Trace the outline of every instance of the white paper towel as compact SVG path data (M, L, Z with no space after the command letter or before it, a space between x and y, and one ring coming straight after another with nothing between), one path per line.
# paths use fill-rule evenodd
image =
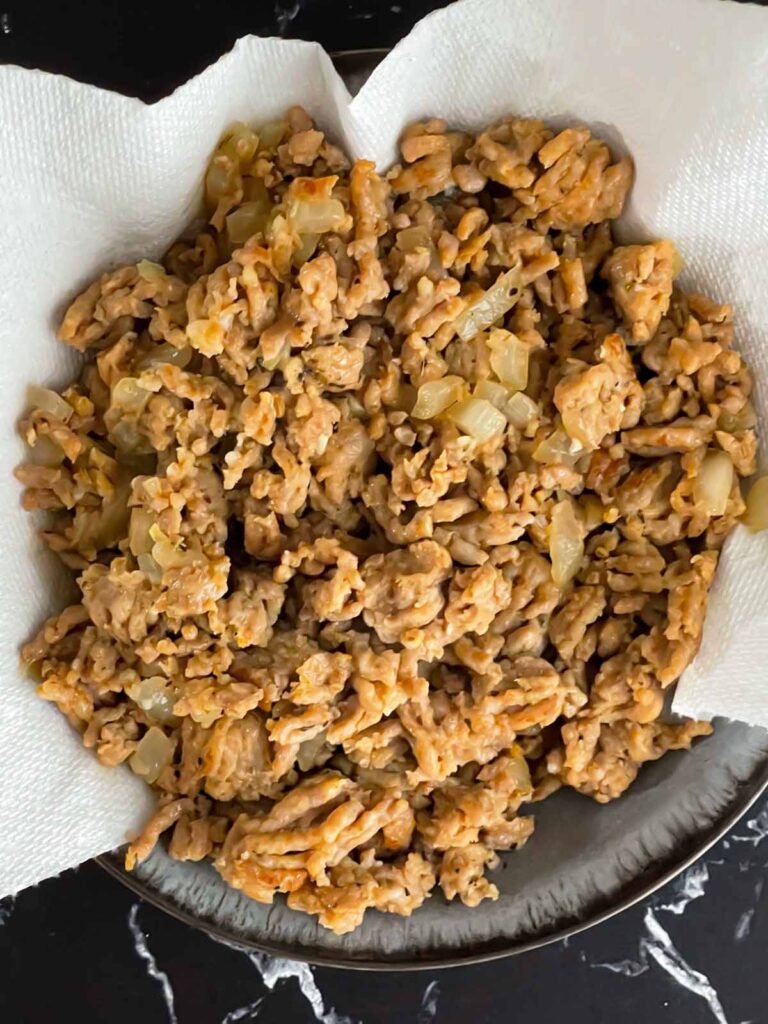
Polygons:
M0 379L6 399L0 413L0 515L2 519L0 597L0 778L0 895L10 893L120 844L146 815L150 801L144 787L128 772L100 768L57 712L39 700L18 669L18 648L44 616L62 604L65 579L37 540L10 479L23 450L14 433L28 382L63 383L72 372L72 356L52 338L55 322L69 296L106 266L160 252L187 222L198 198L205 161L222 128L235 119L260 121L300 102L354 155L390 162L403 123L434 113L460 125L477 126L507 111L535 114L560 122L583 120L637 160L638 180L622 229L628 238L672 236L689 264L688 284L737 307L739 344L757 373L757 413L765 424L768 363L768 205L763 191L768 160L768 11L717 0L465 0L429 16L390 54L351 103L327 56L314 44L249 38L201 75L153 107L51 75L8 67L0 69L0 207L5 243L0 250ZM702 651L678 690L675 710L733 716L768 726L768 686L762 681L768 656L768 539L740 532L727 547L710 607Z

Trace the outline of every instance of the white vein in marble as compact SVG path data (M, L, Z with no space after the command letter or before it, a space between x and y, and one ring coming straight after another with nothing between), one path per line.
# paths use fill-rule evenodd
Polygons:
M174 993L168 975L158 967L156 960L149 948L146 936L138 922L138 913L140 905L136 903L131 908L128 915L128 925L133 938L136 951L138 955L146 964L147 975L159 984L166 1005L168 1017L170 1024L178 1024L175 1008Z
M663 904L657 909L670 912L676 915L682 915L690 902L705 895L707 884L709 880L709 871L708 864L704 862L699 862L686 871L675 883L675 898L669 903Z
M252 952L234 943L210 933L208 937L213 941L247 957L256 968L264 985L271 992L280 980L296 979L300 991L310 1006L318 1024L356 1024L351 1019L337 1013L333 1007L326 1009L324 998L318 987L311 966L306 963L271 957L266 954ZM245 1016L232 1016L240 1013L246 1016L250 1007L259 1008L254 1003L231 1011L223 1020L221 1024L230 1024L234 1021L242 1020ZM262 998L255 1003L261 1004Z
M641 955L649 956L681 986L705 1000L718 1024L729 1024L717 993L707 976L692 967L683 957L673 944L670 936L657 919L653 908L648 907L645 917L645 925L650 937L641 939Z
M755 912L755 908L753 907L742 913L738 919L734 932L734 940L737 942L742 942L750 936L752 922Z
M737 942L742 942L748 938L751 932L752 923L762 896L764 885L764 878L760 877L757 881L754 888L754 904L743 912L739 917L734 930L734 940Z
M597 968L606 969L613 973L619 974L631 978L636 977L646 972L649 968L647 961L633 960L628 958L623 960L610 962L596 962L590 963L590 967Z
M738 842L746 842L755 847L768 837L768 802L754 818L747 820L746 827L749 831L749 834L732 834L732 840Z
M265 954L255 953L246 953L248 957L257 969L266 987L271 991L279 981L292 978L296 980L302 994L309 1004L319 1024L352 1024L351 1018L339 1015L332 1007L326 1010L324 999L319 989L311 967L306 963L271 957Z
M437 1011L437 1006L440 993L439 984L438 980L432 980L426 987L422 999L417 1017L417 1024L431 1024L435 1019Z
M717 992L707 976L690 965L674 945L669 934L657 918L657 912L665 912L681 916L692 901L705 895L709 874L708 865L701 861L685 872L675 885L675 896L670 902L647 907L644 923L647 934L640 938L638 959L625 959L613 962L593 963L593 967L605 969L630 978L638 977L648 970L651 960L664 970L678 985L705 1000L717 1024L729 1024Z
M244 1020L253 1016L259 1009L263 1002L263 997L260 997L252 1002L229 1012L222 1020L221 1024L236 1024L236 1022Z

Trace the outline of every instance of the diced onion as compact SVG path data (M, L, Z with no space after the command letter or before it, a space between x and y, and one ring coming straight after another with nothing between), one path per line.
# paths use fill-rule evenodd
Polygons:
M450 375L435 380L426 382L419 387L416 402L411 411L411 416L417 419L430 419L442 413L452 405L462 399L466 392L466 385L461 377Z
M162 570L174 569L200 561L200 555L191 550L185 550L178 544L172 542L163 532L158 525L154 523L149 530L149 535L154 543L151 550L151 556Z
M219 155L214 155L207 170L205 178L205 193L208 204L214 208L223 197L233 196L237 188L237 181L239 176L238 169L232 160L225 156Z
M126 453L132 452L142 447L144 440L134 421L127 420L120 420L113 425L109 432L109 438L121 452Z
M515 756L511 757L507 765L507 770L511 778L515 782L516 795L530 794L532 790L532 786L529 766L524 756Z
M538 417L538 407L535 401L521 391L511 395L506 405L504 411L509 421L519 430L523 430Z
M154 676L140 679L126 688L126 693L145 713L150 720L159 725L175 723L176 717L172 711L177 698L176 693L165 677L161 676Z
M165 767L171 762L175 748L175 742L171 739L159 728L152 726L141 739L129 760L130 767L148 783L154 783Z
M484 399L488 401L501 411L505 412L505 406L510 396L508 391L500 382L489 380L482 380L474 387L473 396Z
M27 390L27 399L28 407L32 410L39 410L59 420L68 421L74 413L73 407L62 397L53 390L35 385L30 385Z
M470 436L480 443L502 432L506 429L506 418L495 406L485 399L471 397L459 402L448 410L447 415L459 428L462 432Z
M137 557L141 555L150 553L153 545L150 530L154 522L154 518L147 510L140 507L134 507L131 512L128 534L128 542L130 551Z
M534 450L532 454L535 461L548 465L561 464L573 466L584 452L580 445L572 439L561 429L556 429L553 433L543 439Z
M35 440L34 445L30 447L29 453L26 460L30 465L43 466L54 468L60 466L64 459L64 453L62 449L46 435L38 435Z
M492 286L457 317L454 325L459 338L468 342L480 332L490 327L502 318L519 300L523 288L519 268L515 267L500 275Z
M226 217L227 233L231 242L235 244L242 244L254 235L261 233L265 231L270 212L270 205L257 200L244 203Z
M241 169L252 160L258 148L259 142L259 137L249 126L242 122L236 122L231 125L219 146L219 151L238 163Z
M261 126L259 130L259 137L262 148L275 148L282 140L288 127L286 122L281 119L274 119Z
M97 550L115 547L125 536L130 510L128 506L128 500L131 491L132 473L127 467L120 466L113 494L110 498L103 501L100 514L95 524L83 538Z
M137 561L139 568L152 583L160 583L162 580L162 570L150 553L142 553L137 556Z
M125 377L119 380L112 389L110 405L105 415L105 422L109 438L121 452L128 453L139 449L145 445L145 439L138 430L137 422L151 396L150 392L140 386L137 378Z
M531 398L519 391L511 394L506 387L497 381L483 380L476 385L473 393L474 397L485 399L490 402L505 415L507 421L521 431L526 429L538 416L538 406Z
M502 329L493 329L488 337L487 346L490 351L489 363L498 380L511 391L515 392L524 390L528 382L529 354L528 346L512 333Z
M414 225L397 232L396 239L397 248L403 252L410 253L422 248L430 248L432 244L430 232L426 225Z
M751 487L746 499L746 511L742 520L747 527L754 532L762 531L768 527L768 476L762 476L755 481Z
M150 392L141 387L137 378L131 377L123 377L113 387L111 395L110 408L124 414L128 414L136 416L141 415L150 397Z
M292 257L292 261L295 267L300 268L305 262L311 258L315 251L321 237L317 234L302 234L300 247L294 251Z
M287 213L287 218L293 230L300 234L321 234L338 230L346 220L346 213L343 205L338 199L328 198L314 200L295 199L290 203Z
M693 495L696 508L711 516L723 516L733 487L734 472L733 462L725 451L711 450L706 453L694 482Z
M605 507L596 494L586 493L581 496L579 503L579 516L586 532L589 533L601 525L605 522Z
M188 346L178 348L167 342L156 346L144 357L138 365L138 369L143 370L151 368L157 365L168 364L183 368L188 365L192 357L192 349Z
M156 282L166 277L166 270L161 264L145 259L137 261L136 267L139 274L142 278L148 282Z
M584 554L584 546L581 526L576 516L572 503L566 500L556 504L552 511L549 535L549 548L552 567L552 578L556 585L563 587L575 576L581 567Z

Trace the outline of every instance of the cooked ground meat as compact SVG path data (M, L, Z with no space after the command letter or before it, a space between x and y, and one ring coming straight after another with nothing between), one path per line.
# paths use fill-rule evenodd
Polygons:
M520 809L565 784L601 802L621 796L644 763L711 731L707 723L660 721L664 695L696 653L720 546L744 509L738 480L755 470L750 372L734 349L731 309L674 287L679 260L671 242L614 247L610 231L630 188L633 167L583 127L553 133L542 121L506 117L473 137L434 119L408 127L401 142L402 163L383 176L367 160L351 164L299 108L257 132L236 124L220 142L206 174L207 227L173 244L160 263L144 261L107 272L71 303L59 337L86 355L80 379L60 395L38 387L20 429L33 454L19 472L26 508L47 510L43 539L77 575L82 600L45 624L23 653L40 674L40 694L57 705L105 765L126 762L158 791L158 810L127 853L129 867L147 857L163 831L171 828L170 854L184 860L211 856L223 879L252 898L270 903L277 892L339 934L355 928L368 907L408 915L438 886L470 907L499 893L485 873L533 832L534 818Z

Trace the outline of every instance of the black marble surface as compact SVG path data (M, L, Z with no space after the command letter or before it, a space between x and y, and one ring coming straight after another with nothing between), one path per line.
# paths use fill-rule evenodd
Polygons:
M432 1024L551 1022L564 1019L579 1024L768 1024L768 894L763 889L768 858L768 805L762 805L682 877L647 902L570 941L493 964L439 972L390 975L335 971L245 954L214 941L141 902L92 863L0 903L0 1023L47 1024L66 1020L87 1024L225 1024L257 1020L266 1024ZM339 0L237 0L166 2L159 0L0 0L0 61L57 71L148 100L157 99L217 58L242 34L284 35L318 40L331 50L393 45L421 15L443 4L422 0L343 2Z

